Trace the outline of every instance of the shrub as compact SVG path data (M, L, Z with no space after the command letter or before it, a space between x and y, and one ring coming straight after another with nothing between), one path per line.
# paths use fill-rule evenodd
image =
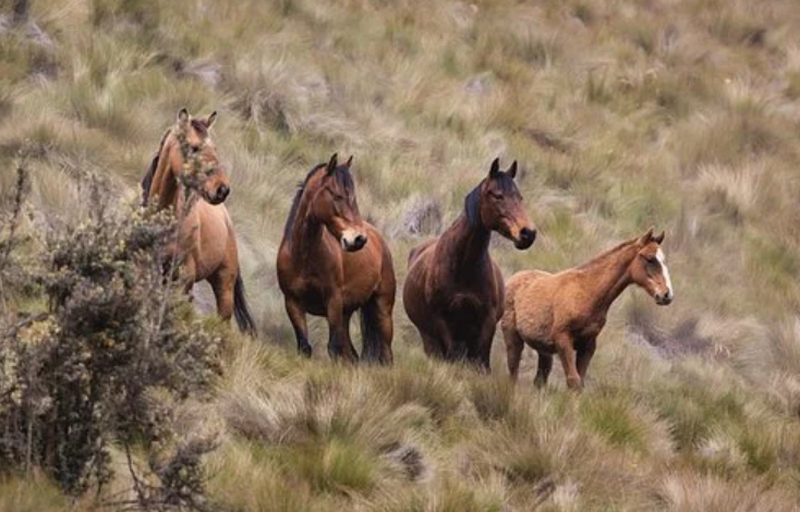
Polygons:
M133 446L149 456L150 470L162 485L144 485L145 479L134 477L138 499L144 504L163 503L193 505L202 490L199 456L213 447L212 439L182 440L171 424L175 409L189 396L202 397L220 370L218 355L221 338L195 321L186 301L162 274L163 249L174 233L174 221L166 214L137 209L114 212L99 198L108 194L99 181L90 179L94 207L86 221L49 235L44 242L43 271L37 278L48 304L46 313L0 319L0 468L13 471L40 467L66 491L77 495L93 485L102 486L112 477L109 448L112 443L122 443L130 459Z

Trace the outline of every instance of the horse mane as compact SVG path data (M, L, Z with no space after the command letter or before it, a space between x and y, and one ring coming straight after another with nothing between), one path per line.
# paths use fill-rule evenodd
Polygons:
M164 134L159 145L159 148L151 162L141 183L143 195L142 202L142 206L147 207L149 203L150 188L152 188L152 184L157 166L159 161L160 155L167 138L172 131L170 127Z
M472 227L476 227L480 221L479 207L480 203L480 188L485 180L483 180L465 197L464 206L465 214L469 224ZM512 177L506 173L499 173L495 179L497 181L502 192L507 193L519 193Z
M596 256L590 260L575 268L582 270L588 268L609 257L614 254L623 250L636 243L639 237L624 241L610 249L607 250Z
M298 186L296 193L291 206L288 218L284 227L284 237L286 241L291 241L292 237L292 227L295 221L301 198L310 179L321 169L326 167L327 163L320 163L313 167L302 182ZM338 165L334 171L334 176L338 184L343 187L348 194L354 193L354 182L351 174L347 166L343 165Z

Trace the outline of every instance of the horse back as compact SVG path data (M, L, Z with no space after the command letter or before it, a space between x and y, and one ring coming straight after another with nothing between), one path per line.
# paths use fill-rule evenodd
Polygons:
M433 246L437 241L437 239L431 239L411 249L408 257L407 264L407 268L411 268L411 267L425 250Z

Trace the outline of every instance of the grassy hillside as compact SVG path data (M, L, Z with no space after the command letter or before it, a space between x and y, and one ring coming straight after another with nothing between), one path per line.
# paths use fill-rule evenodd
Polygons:
M24 151L32 182L23 231L35 235L80 221L86 214L88 174L107 180L118 205L137 201L139 182L164 132L184 105L194 113L221 112L213 132L222 158L232 169L231 211L239 239L241 266L262 339L255 343L233 335L224 376L213 401L184 412L187 431L217 435L220 447L206 458L209 497L227 510L502 511L673 510L678 511L795 510L800 502L800 191L800 9L793 0L638 0L634 1L568 0L455 2L356 0L209 1L32 0L28 19L14 22L10 6L0 5L0 191L13 188L15 158ZM294 341L275 277L275 254L297 181L333 152L352 154L361 212L387 236L401 284L409 249L447 226L461 212L463 196L484 176L493 157L521 162L519 185L539 236L531 250L520 252L498 237L491 249L507 276L527 267L559 271L654 226L667 231L665 250L676 292L674 305L660 309L640 290L627 291L613 307L582 395L567 393L558 363L546 391L533 392L534 354L525 352L518 389L508 386L501 337L496 338L492 376L428 361L399 301L396 309L395 368L342 368L326 360L324 321L311 322L316 358L308 362L294 355ZM1 478L0 511L68 510L72 506L42 476ZM12 289L10 309L38 309L44 305ZM121 474L116 489L129 487Z

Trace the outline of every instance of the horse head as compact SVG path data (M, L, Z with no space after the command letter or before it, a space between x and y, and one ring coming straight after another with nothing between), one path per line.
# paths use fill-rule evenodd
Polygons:
M633 282L640 286L652 296L658 305L669 305L674 299L674 293L668 269L666 265L664 251L660 248L666 234L662 231L658 236L653 234L654 229L651 227L647 232L636 240L638 251L636 256L631 263L630 272Z
M513 162L507 171L503 172L499 168L499 158L492 162L489 174L466 198L465 205L468 219L472 225L479 222L487 229L498 232L503 236L513 241L516 248L521 250L529 248L533 244L536 237L536 231L529 219L522 205L522 197L514 180L517 172L517 161Z
M333 154L316 183L309 215L326 226L330 233L338 240L345 251L352 252L360 250L367 242L367 236L363 229L363 222L359 212L355 191L355 186L350 170L353 159L352 155L344 164L338 165L337 160L337 154Z
M219 161L216 147L209 133L217 117L216 111L205 118L193 118L184 107L178 113L176 126L169 130L162 140L161 147L143 184L146 195L161 195L162 206L166 206L168 191L175 189L174 184L181 183L196 191L206 201L215 205L223 203L230 192L230 179Z

